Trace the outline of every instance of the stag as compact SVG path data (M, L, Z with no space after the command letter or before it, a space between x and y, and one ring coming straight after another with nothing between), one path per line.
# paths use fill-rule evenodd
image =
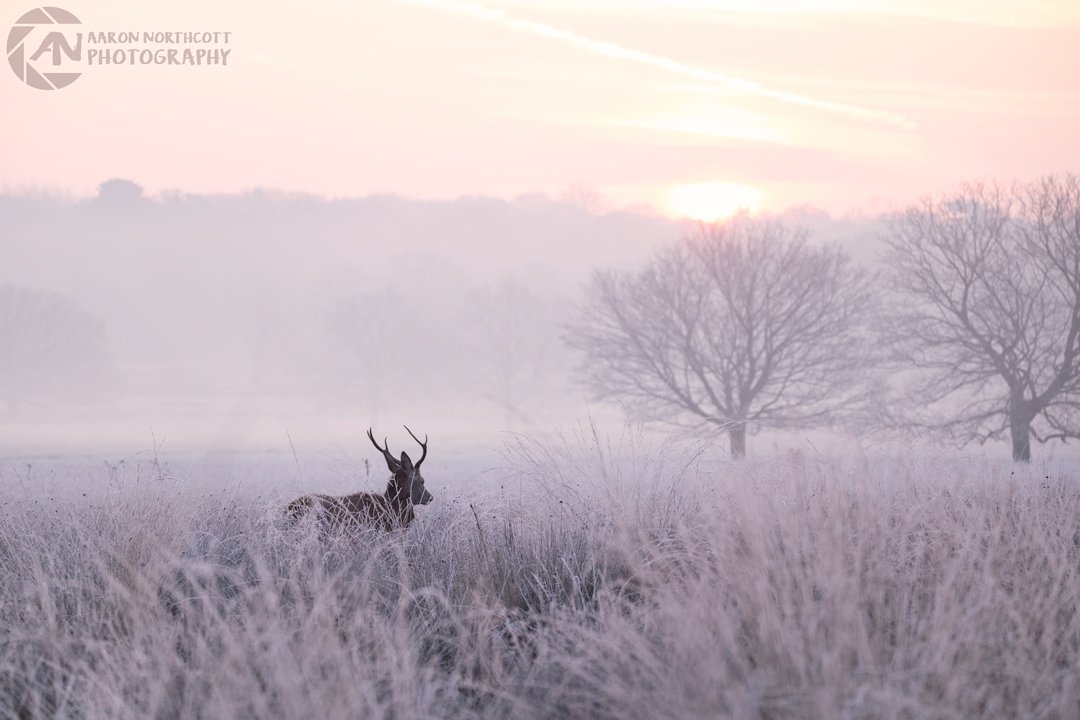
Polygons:
M307 495L296 499L287 505L287 513L296 520L314 509L322 519L335 526L357 524L376 527L387 531L408 526L414 518L414 506L430 503L434 497L425 488L420 469L427 455L427 434L421 442L406 425L406 430L422 448L421 458L414 464L406 452L401 453L400 459L396 459L390 452L386 438L381 447L377 442L370 427L367 434L372 443L382 454L392 475L383 494L361 493L345 496Z

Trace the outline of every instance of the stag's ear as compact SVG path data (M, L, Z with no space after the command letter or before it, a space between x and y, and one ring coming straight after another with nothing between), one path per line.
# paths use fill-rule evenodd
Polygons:
M404 450L401 454L400 466L403 471L407 472L412 472L414 467L412 461Z

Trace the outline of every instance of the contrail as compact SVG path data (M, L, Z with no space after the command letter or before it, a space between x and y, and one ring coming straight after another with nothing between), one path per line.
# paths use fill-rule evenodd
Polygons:
M502 11L464 0L396 0L408 5L450 12L497 24L512 30L562 42L592 53L616 59L634 62L707 83L724 87L747 94L793 104L884 123L908 129L914 128L914 123L902 115L860 106L820 99L782 90L769 88L757 82L686 64L673 59L629 48L613 43L590 38L540 22L519 18Z

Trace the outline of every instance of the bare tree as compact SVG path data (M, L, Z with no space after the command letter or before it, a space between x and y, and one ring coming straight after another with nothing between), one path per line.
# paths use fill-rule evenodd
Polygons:
M94 395L104 393L115 379L104 346L103 333L100 323L84 312L70 299L62 295L10 285L0 285L0 400L6 401L9 418L16 419L20 405L37 402L91 399Z
M530 422L529 413L554 392L552 381L559 371L560 362L559 321L560 311L558 298L513 279L506 279L498 284L473 291L468 299L468 330L471 362L467 363L466 374L469 384L479 395L502 411L505 427L512 430L516 424Z
M1080 438L1080 180L1072 174L1063 178L1049 177L1030 185L1006 188L972 183L951 196L925 200L890 219L889 285L896 295L890 318L897 358L912 369L894 420L947 433L956 440L985 442L1009 434L1014 459L1029 461L1032 440Z
M322 369L337 398L356 403L373 421L388 409L409 401L425 389L416 387L417 380L426 377L425 359L430 355L424 351L425 333L417 328L418 320L425 318L416 308L412 298L392 287L383 287L371 291L355 293L335 303L327 314L325 326L327 349L321 356Z
M646 268L636 275L601 271L593 277L586 302L567 334L568 342L584 354L579 373L597 397L617 399L641 417L708 426L727 433L733 457L745 455L747 430L760 427L789 428L827 423L865 398L870 388L862 372L869 362L862 322L871 304L870 278L837 247L811 245L802 230L790 230L780 222L740 216L660 251Z

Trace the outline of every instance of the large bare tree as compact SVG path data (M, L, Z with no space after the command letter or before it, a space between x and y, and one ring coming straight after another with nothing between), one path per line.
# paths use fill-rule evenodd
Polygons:
M890 219L889 284L895 294L889 320L899 361L911 369L902 387L896 420L945 432L957 440L983 442L1009 435L1015 460L1030 460L1031 440L1080 438L1080 177L1069 175L1011 187L972 183L953 195L925 200Z
M593 278L585 301L567 335L568 342L584 354L579 373L597 397L618 400L639 417L714 428L728 434L733 457L745 455L747 430L762 427L785 428L825 424L866 397L869 386L864 370L870 362L863 324L871 305L871 278L838 247L811 244L803 230L793 230L778 221L739 216L723 224L704 227L697 234L659 251L649 265L637 274L598 272Z

